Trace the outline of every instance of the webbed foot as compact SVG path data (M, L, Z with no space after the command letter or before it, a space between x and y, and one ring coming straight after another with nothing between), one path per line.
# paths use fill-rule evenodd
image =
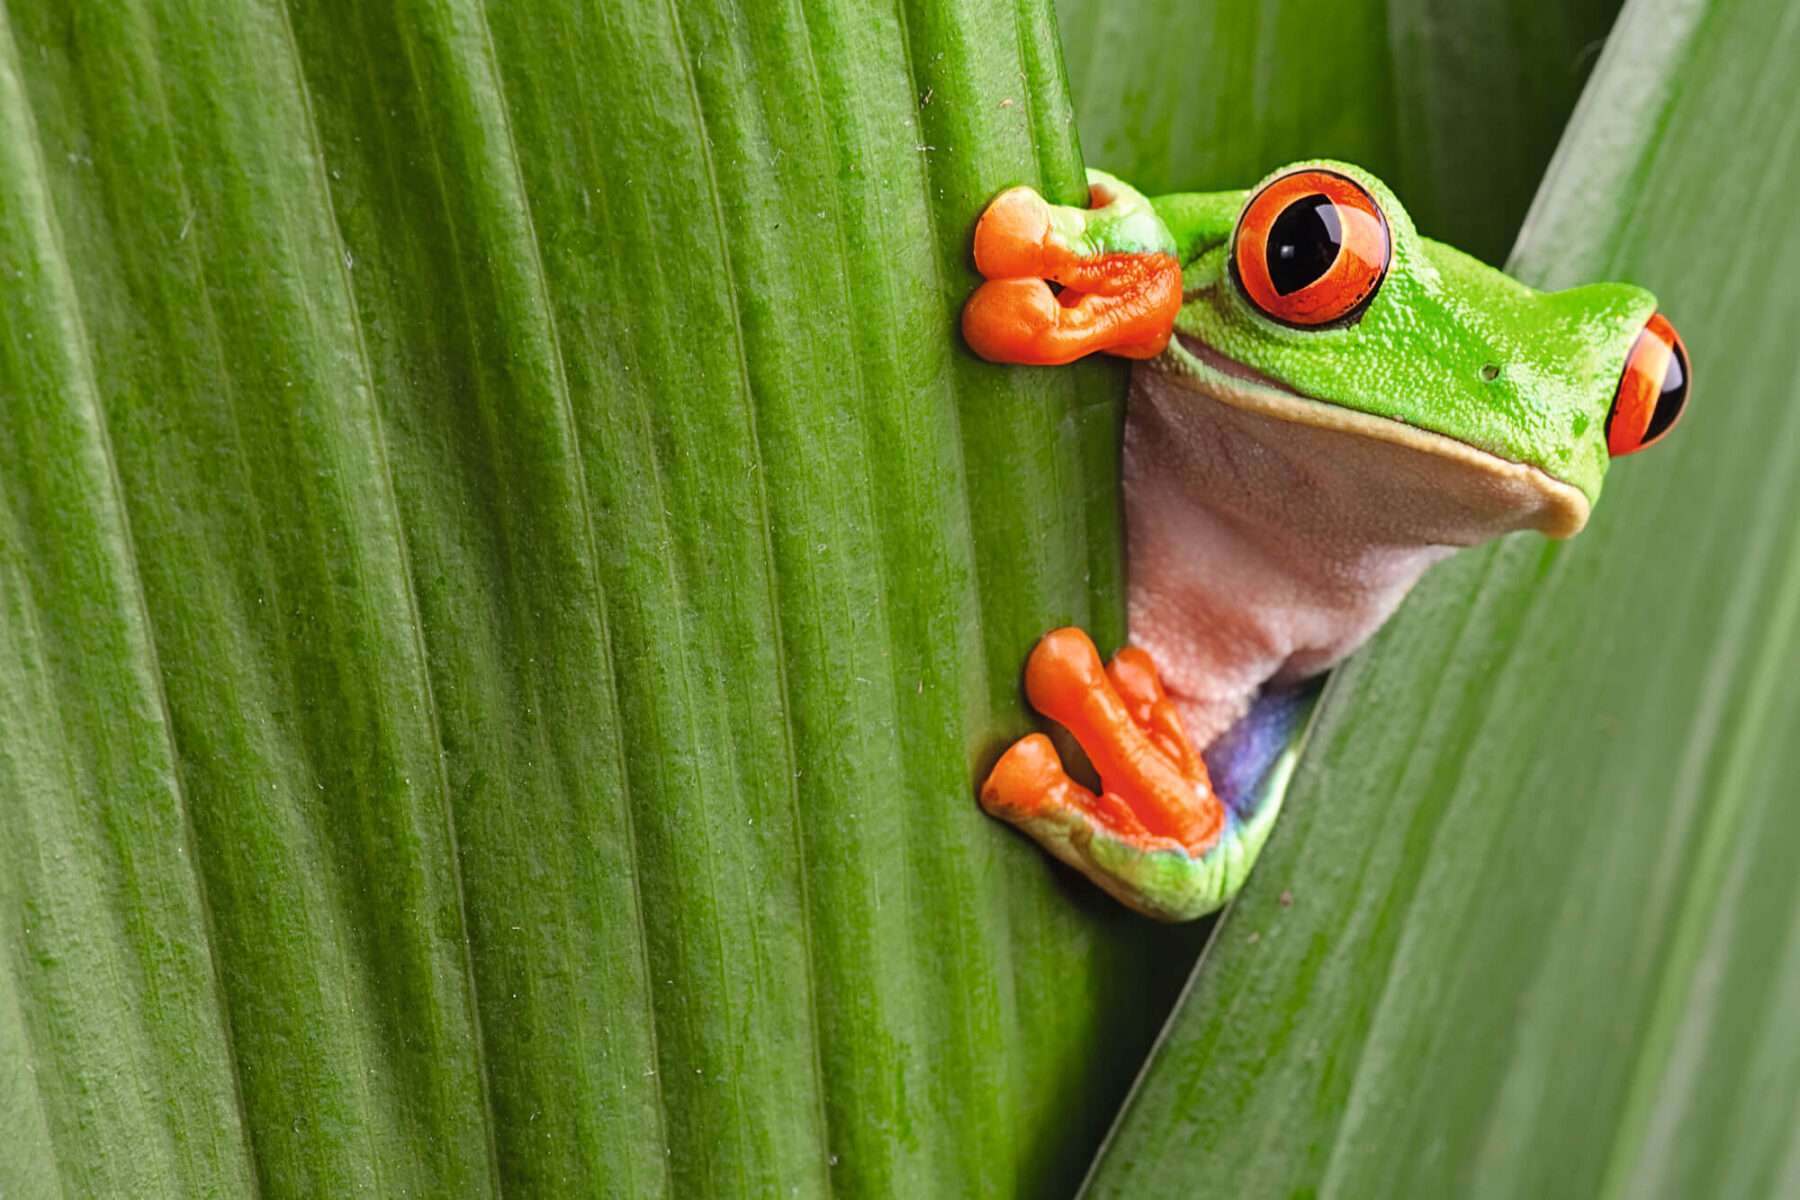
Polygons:
M1132 358L1151 358L1166 347L1181 303L1181 272L1172 237L1145 197L1102 171L1089 171L1091 207L1084 209L1050 204L1030 187L1014 187L994 199L978 222L973 246L977 268L987 280L966 303L962 319L964 337L975 352L990 361L1050 365L1066 363L1096 351Z
M1055 854L1134 909L1165 920L1186 920L1219 907L1242 879L1235 856L1217 854L1226 831L1227 810L1213 789L1205 765L1185 735L1148 654L1132 647L1121 651L1104 671L1092 641L1079 629L1063 628L1043 637L1026 665L1026 694L1034 707L1070 730L1099 773L1103 788L1098 795L1067 775L1049 738L1035 733L1014 744L995 765L980 793L984 810L1021 828Z

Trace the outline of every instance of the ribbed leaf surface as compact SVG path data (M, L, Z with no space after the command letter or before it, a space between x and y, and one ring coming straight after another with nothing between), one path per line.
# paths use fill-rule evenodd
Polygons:
M0 786L5 824L0 1192L24 1195L289 1194L872 1195L1030 1192L1078 1172L1144 1049L1192 945L1077 896L971 804L974 765L1022 726L1015 666L1043 627L1071 620L1120 631L1114 468L1119 371L995 372L963 353L948 319L971 286L966 231L989 194L1022 180L1074 199L1081 177L1049 14L1039 6L550 5L17 2L0 25L0 254L5 302L0 381Z
M1639 0L1621 17L1514 255L1520 277L1549 287L1620 277L1652 287L1691 350L1697 384L1687 420L1668 441L1614 467L1590 530L1564 546L1525 536L1438 568L1374 644L1335 679L1281 824L1238 906L1231 912L1090 1182L1088 1196L1758 1197L1791 1195L1800 1177L1800 1028L1792 1019L1800 982L1800 909L1796 641L1800 636L1800 412L1791 315L1800 304L1800 231L1789 199L1800 186L1800 15L1777 0Z

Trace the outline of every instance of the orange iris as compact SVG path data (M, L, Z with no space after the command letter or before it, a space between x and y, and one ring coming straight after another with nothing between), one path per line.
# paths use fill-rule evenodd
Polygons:
M1606 425L1609 454L1615 457L1635 452L1661 439L1674 425L1685 408L1691 379L1685 348L1678 334L1660 313L1654 313L1640 333L1629 353Z
M1249 300L1269 318L1289 326L1312 327L1351 323L1374 296L1388 268L1391 246L1386 220L1374 200L1357 182L1334 172L1313 169L1293 172L1269 183L1251 199L1239 220L1232 253L1234 273Z

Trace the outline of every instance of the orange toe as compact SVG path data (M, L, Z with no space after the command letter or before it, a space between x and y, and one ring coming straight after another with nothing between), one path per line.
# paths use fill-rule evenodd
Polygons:
M1031 734L1015 743L997 762L980 791L981 806L991 815L1026 826L1059 810L1073 814L1119 838L1147 847L1176 842L1152 837L1123 798L1110 793L1098 796L1066 774L1051 740L1043 734Z
M1141 648L1128 646L1119 651L1107 668L1107 675L1127 707L1133 720L1147 731L1158 747L1179 766L1185 775L1194 776L1204 772L1204 766L1187 736L1176 707L1167 697L1151 656Z
M994 766L981 790L981 803L991 814L1029 816L1046 805L1061 783L1067 778L1053 744L1048 737L1040 733L1034 733L1014 743Z
M1144 725L1155 706L1165 695L1152 659L1141 647L1128 646L1119 650L1107 667L1107 675L1131 711L1134 720Z
M974 253L977 269L988 279L1004 279L1031 276L1046 277L1054 265L1070 257L1067 250L1058 251L1050 243L1051 215L1048 203L1032 188L1020 186L1005 191L991 203L978 221L974 241Z
M1055 335L1062 309L1048 285L1038 278L992 279L980 286L964 307L962 325L965 340L977 354L991 362L1049 365L1070 361L1079 354L1063 358L1055 357L1059 342Z
M1084 631L1072 626L1051 631L1039 640L1028 658L1025 677L1027 697L1035 708L1063 724L1080 709L1087 697L1098 689L1107 688L1108 682L1096 648Z

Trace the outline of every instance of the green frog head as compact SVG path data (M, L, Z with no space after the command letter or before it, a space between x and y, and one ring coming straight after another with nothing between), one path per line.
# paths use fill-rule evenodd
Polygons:
M1317 160L1283 168L1249 191L1174 196L1151 202L1171 233L1182 268L1182 299L1173 339L1160 362L1198 390L1295 422L1360 433L1454 460L1480 475L1505 477L1539 502L1525 523L1559 537L1582 527L1612 458L1642 448L1665 434L1685 405L1689 374L1685 351L1649 293L1631 285L1604 282L1545 295L1418 231L1383 183L1355 165Z

